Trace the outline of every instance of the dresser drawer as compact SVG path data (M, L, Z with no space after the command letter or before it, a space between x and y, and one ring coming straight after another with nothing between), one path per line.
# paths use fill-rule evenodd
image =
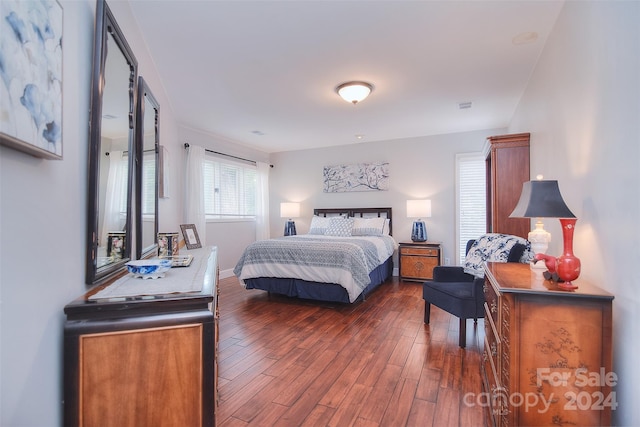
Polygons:
M485 299L485 310L487 315L491 317L493 323L497 328L500 324L499 321L499 309L500 299L493 288L489 282L485 281L483 288Z
M485 302L484 306L485 310L485 320L484 324L485 332L485 340L487 347L485 347L487 354L492 360L492 364L498 373L500 369L500 361L499 356L501 348L501 337L498 332L495 324L490 315L487 303Z
M439 255L439 249L429 248L407 247L401 247L399 252L403 255L415 255L419 256L438 257Z
M488 395L487 396L489 406L486 408L491 422L488 424L491 426L499 425L500 418L499 418L502 412L501 401L501 397L503 394L501 385L497 371L489 352L490 344L486 336L485 335L483 358L481 367L482 367L484 390Z

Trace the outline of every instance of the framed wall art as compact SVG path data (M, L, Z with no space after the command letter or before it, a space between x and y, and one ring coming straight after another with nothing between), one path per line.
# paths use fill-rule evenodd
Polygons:
M389 162L378 162L376 163L366 163L350 164L331 166L325 166L323 169L324 193L348 192L369 191L386 191L389 187L388 181L389 177Z
M0 4L0 65L0 143L37 157L51 159L62 159L62 47L63 13L61 5L55 0L28 1L2 0Z

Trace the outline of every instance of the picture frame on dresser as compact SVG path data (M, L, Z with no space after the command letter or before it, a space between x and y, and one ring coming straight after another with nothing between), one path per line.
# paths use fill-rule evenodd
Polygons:
M197 231L195 224L181 224L180 226L185 242L187 249L197 249L202 247Z
M0 99L0 144L39 158L62 160L62 66L63 8L57 0L45 0L40 2L2 2L0 9L1 19L6 22L10 30L3 33L4 40L0 47L0 56L3 60L3 74L11 84L3 89L3 95ZM23 40L31 40L27 47Z

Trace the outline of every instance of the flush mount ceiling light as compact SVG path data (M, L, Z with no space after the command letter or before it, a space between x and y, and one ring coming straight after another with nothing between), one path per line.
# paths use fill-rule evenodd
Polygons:
M355 105L359 102L363 100L370 94L373 89L372 85L368 83L359 81L353 81L351 82L347 82L337 86L336 91L344 100Z

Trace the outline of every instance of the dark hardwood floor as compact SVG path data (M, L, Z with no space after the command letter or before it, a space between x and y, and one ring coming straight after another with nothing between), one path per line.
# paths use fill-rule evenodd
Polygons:
M218 427L250 426L483 426L482 407L464 404L463 398L466 393L478 394L482 391L480 373L481 351L478 345L483 339L482 319L475 328L472 320L467 321L467 349L458 348L458 319L433 306L430 326L423 323L424 302L420 283L400 282L395 278L384 284L367 297L366 301L350 305L323 303L293 299L242 288L234 277L220 280L219 399L216 418Z

